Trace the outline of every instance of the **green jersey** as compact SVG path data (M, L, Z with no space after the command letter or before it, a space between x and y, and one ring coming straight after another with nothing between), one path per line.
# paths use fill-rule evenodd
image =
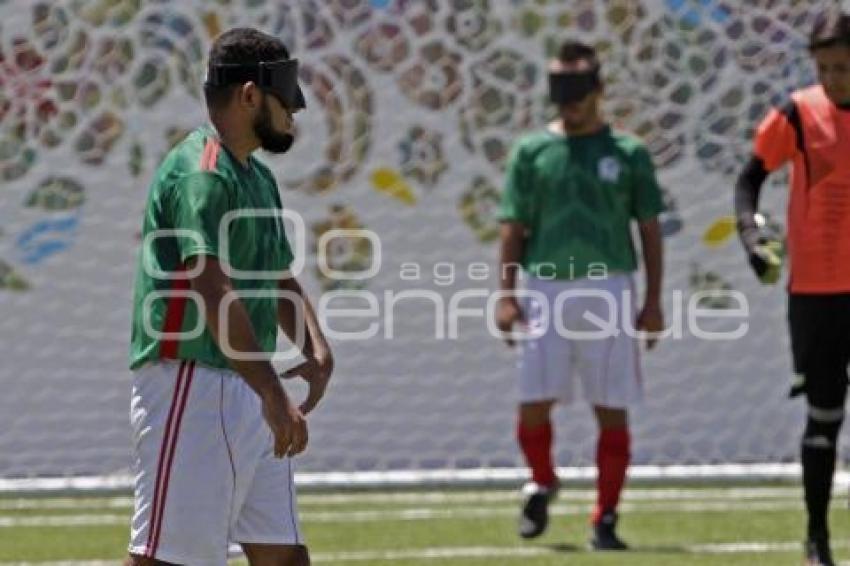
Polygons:
M631 235L631 219L641 221L656 217L663 209L661 194L649 154L643 143L633 136L606 128L597 133L583 136L566 136L548 131L526 135L514 145L508 162L506 186L502 198L499 216L501 220L521 223L528 229L528 233L522 265L532 276L563 279L575 279L602 272L632 272L638 267Z
M194 256L216 257L230 277L247 311L262 352L274 352L277 335L277 299L270 293L278 289L279 273L287 269L293 259L281 215L282 207L276 183L270 170L252 156L244 166L223 147L214 129L206 125L194 131L170 152L158 169L150 187L143 223L142 240L135 282L130 357L130 369L161 359L188 359L216 368L230 368L228 361L199 316L199 295L193 296L184 266Z

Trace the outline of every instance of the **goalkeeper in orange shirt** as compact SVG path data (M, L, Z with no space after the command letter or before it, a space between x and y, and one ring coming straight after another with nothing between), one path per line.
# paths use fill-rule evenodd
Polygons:
M788 207L788 253L790 260L789 302L788 313L793 359L798 378L791 395L805 394L808 405L808 415L801 450L808 529L805 551L808 566L832 566L827 515L836 460L836 444L844 417L850 355L850 157L850 16L835 11L820 18L810 38L810 52L816 64L820 84L794 92L784 106L771 110L757 130L753 155L740 176L735 191L735 206L740 237L758 278L767 285L779 280L783 256L781 243L765 235L759 225L757 213L760 189L767 175L788 162L792 162L790 201Z

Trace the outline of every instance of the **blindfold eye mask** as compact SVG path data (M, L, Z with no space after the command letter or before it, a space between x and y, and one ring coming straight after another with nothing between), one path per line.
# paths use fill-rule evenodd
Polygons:
M206 83L212 86L223 86L233 84L239 84L252 81L260 88L277 96L284 105L292 111L303 109L307 106L302 91L298 83L298 59L292 59L269 62L262 62L251 64L228 64L210 65Z
M557 105L563 105L578 102L597 89L601 86L601 80L599 74L599 68L595 68L591 70L582 72L552 73L549 74L549 88L550 100Z
M840 36L824 38L810 42L808 47L810 51L837 46L841 46L850 47L850 34L845 36Z

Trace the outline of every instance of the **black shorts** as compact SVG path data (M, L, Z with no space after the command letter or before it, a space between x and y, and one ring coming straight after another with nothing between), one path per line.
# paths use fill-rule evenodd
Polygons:
M794 368L801 380L792 387L791 396L806 393L811 405L819 407L843 407L848 383L847 365L850 360L850 293L836 294L790 294L788 313Z

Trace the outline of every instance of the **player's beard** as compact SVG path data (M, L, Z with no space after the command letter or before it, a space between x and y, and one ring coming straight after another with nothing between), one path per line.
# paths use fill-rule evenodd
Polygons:
M261 148L271 153L280 154L286 153L292 147L295 138L290 132L277 132L272 125L272 120L271 113L266 100L263 100L261 108L254 121L253 126L255 134L260 141Z
M560 118L566 133L580 131L578 132L590 133L585 131L596 124L599 119L599 114L597 109L598 99L587 97L579 101L567 105L562 109Z
M850 96L844 95L844 93L838 93L828 90L827 89L826 93L831 102L841 109L844 110L850 110Z

